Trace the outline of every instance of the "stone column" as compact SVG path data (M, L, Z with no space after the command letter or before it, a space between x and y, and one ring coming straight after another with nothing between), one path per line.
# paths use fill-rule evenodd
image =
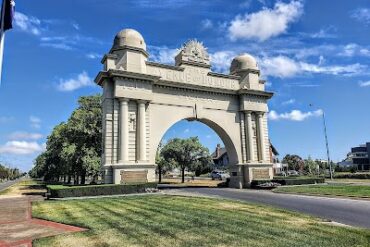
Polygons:
M138 130L137 134L138 134L137 138L138 142L138 161L145 161L146 159L146 117L145 110L146 102L141 100L139 100L138 103Z
M245 119L244 112L240 112L240 122L241 136L241 140L242 156L242 160L244 164L247 160L246 139L247 141L246 132L245 123Z
M119 163L122 163L128 161L128 142L129 128L128 103L128 99L124 98L120 99L120 119L119 123L120 129L120 133L119 140L120 146L119 151L120 149L119 158Z
M264 127L263 122L264 112L259 112L257 113L258 123L258 129L257 127L258 132L259 156L259 161L266 161L265 149L264 132Z
M247 133L246 132L247 139L246 137L247 142L248 158L248 162L253 162L255 159L254 154L253 137L252 118L252 112L248 111L246 111L245 114L245 121Z

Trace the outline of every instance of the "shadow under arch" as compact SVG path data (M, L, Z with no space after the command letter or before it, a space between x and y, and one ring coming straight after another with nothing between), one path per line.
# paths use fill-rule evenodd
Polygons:
M157 153L159 144L169 129L170 129L175 125L181 121L185 120L188 121L196 121L204 124L213 130L220 138L224 144L229 158L229 166L232 165L238 164L238 156L237 151L233 142L226 130L215 122L209 119L203 118L192 118L187 117L189 118L183 118L171 123L169 127L168 126L162 134L161 133L161 138L157 141L156 145L157 149L156 148L155 153Z

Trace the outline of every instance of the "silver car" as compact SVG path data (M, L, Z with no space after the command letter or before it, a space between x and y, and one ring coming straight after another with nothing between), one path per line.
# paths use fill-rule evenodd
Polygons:
M210 175L213 181L214 180L223 180L229 178L230 178L230 176L227 172L223 171L212 171Z

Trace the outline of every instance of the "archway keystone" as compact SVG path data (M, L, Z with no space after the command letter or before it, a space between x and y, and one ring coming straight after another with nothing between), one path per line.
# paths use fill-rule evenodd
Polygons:
M197 120L211 127L221 138L224 142L230 159L230 186L238 188L248 187L253 179L272 179L272 166L269 156L267 116L268 109L267 102L274 94L265 91L264 81L259 79L260 71L255 59L247 54L238 56L232 61L229 75L212 72L208 53L203 44L195 40L191 40L184 44L176 57L174 66L148 61L148 55L145 42L140 33L131 29L124 29L116 35L113 46L109 53L105 55L102 61L104 68L96 77L95 82L103 88L102 108L103 112L103 143L102 168L105 183L114 183L155 182L155 157L158 145L165 132L175 123L184 119Z

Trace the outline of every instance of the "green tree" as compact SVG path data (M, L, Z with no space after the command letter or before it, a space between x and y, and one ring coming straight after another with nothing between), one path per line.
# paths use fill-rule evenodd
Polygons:
M206 163L205 160L211 160L208 148L204 147L199 141L198 137L192 137L185 139L175 138L171 140L162 148L161 153L163 157L167 162L175 164L176 166L180 168L182 177L182 184L185 180L185 169L192 170L202 164L204 165Z
M311 175L317 174L317 165L315 161L313 160L312 159L310 155L304 162L305 164L305 170Z
M91 176L96 179L100 171L100 159L102 152L102 136L101 132L102 128L102 117L100 101L102 96L96 94L95 96L81 97L78 102L79 106L72 114L68 122L68 139L71 144L75 145L74 159L75 163L75 171L76 175L81 177L81 183L84 184L86 176Z
M302 158L300 156L296 155L293 154L293 155L288 154L283 158L282 163L287 164L288 164L288 168L291 170L297 170L295 171L302 170L304 166L304 162Z
M35 165L29 174L34 177L44 177L44 180L59 180L63 178L65 182L68 176L68 184L74 176L74 184L80 183L84 185L86 176L91 176L95 182L100 170L100 159L102 151L101 143L102 139L101 131L102 127L102 118L100 102L101 98L100 95L92 96L80 97L78 101L79 105L73 112L67 122L57 125L47 139L46 151L39 156L35 161Z

